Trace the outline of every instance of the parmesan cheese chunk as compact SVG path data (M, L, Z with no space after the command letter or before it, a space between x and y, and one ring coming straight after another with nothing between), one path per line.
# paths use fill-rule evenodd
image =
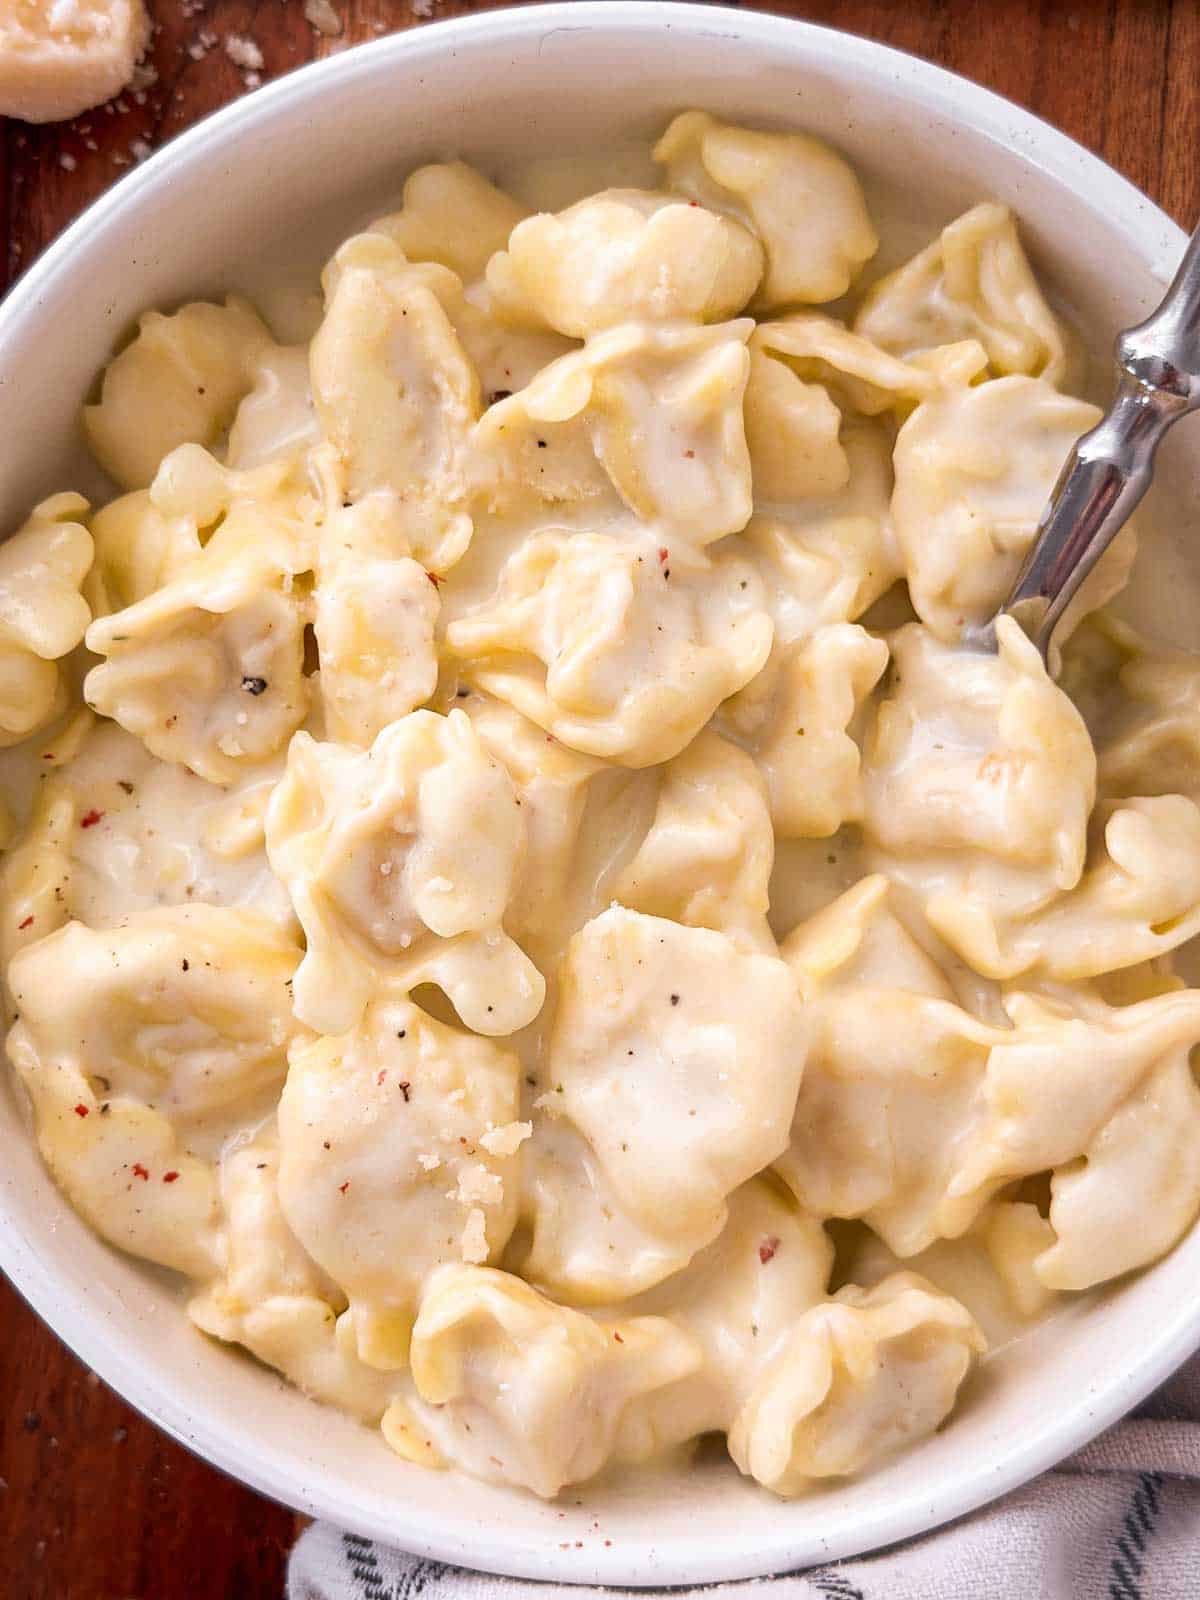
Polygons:
M137 61L149 42L149 22L141 0L19 0L0 0L0 113L35 123L69 119L116 96L131 81Z

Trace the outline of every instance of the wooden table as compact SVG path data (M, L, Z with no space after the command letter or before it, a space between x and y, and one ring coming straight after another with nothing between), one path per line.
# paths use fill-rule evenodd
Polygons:
M282 1595L286 1556L299 1520L194 1459L124 1405L72 1357L0 1279L0 1587L9 1600L271 1600ZM1187 0L782 0L766 7L865 34L939 62L1026 105L1096 151L1190 227L1200 213L1200 5ZM7 281L11 281L81 208L115 180L146 146L157 146L219 104L247 91L243 73L222 48L226 34L250 35L263 51L265 79L357 41L418 24L412 0L333 0L344 25L340 38L322 37L307 22L296 0L149 0L159 28L153 54L157 84L68 124L37 129L10 123L4 128L0 196L7 239ZM436 0L437 17L490 8L491 0Z

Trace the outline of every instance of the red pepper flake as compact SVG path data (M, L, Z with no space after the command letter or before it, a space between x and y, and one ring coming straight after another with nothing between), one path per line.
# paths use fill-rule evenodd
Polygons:
M31 913L23 921L19 923L18 927L19 931L23 931L32 925L34 921L34 917Z
M86 829L94 826L102 820L104 813L93 808L86 812L80 820L80 827Z
M666 562L669 558L669 549L665 547L660 547L658 551L658 557L660 564Z
M343 1194L347 1191L350 1185L349 1179L339 1186L339 1192Z
M148 1169L140 1163L135 1162L132 1169L134 1176L139 1178L144 1181L148 1181L149 1177Z
M695 459L695 450L689 449L684 451L684 459Z
M615 1341L622 1344L625 1342L619 1331L614 1330L613 1335Z
M769 1236L762 1241L758 1251L760 1262L765 1265L773 1259L780 1245L780 1239L776 1236Z
M179 1179L180 1174L177 1170L172 1170L164 1173L162 1181L167 1184L173 1183Z
M385 1083L387 1075L386 1069L382 1069L377 1074L376 1080L377 1086L381 1086Z
M89 1108L82 1103L77 1103L74 1107L75 1114L82 1118L86 1118L89 1114Z
M408 1081L400 1081L399 1088L406 1103L410 1102L411 1096L411 1083Z
M42 758L45 761L51 761L55 760L55 753L51 751L43 753Z
M435 588L439 588L441 584L444 580L441 576L432 571L427 570L426 575L428 579Z

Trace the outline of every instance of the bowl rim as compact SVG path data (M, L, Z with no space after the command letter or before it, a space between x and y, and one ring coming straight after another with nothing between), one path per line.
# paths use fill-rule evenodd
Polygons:
M1054 186L1087 190L1089 203L1102 207L1154 276L1167 282L1186 241L1185 231L1132 183L1065 133L992 90L884 43L790 17L751 10L722 10L681 0L571 0L547 5L513 6L403 30L305 65L206 116L99 196L42 253L0 303L0 351L38 311L40 302L100 232L117 227L128 212L142 209L187 166L212 160L212 140L248 139L287 109L337 91L361 75L431 61L482 35L518 40L562 31L660 33L675 28L725 41L802 42L809 65L856 69L869 81L894 81L899 71L928 109L1003 143L1020 131L1023 160ZM584 1581L577 1555L493 1529L471 1528L469 1551L452 1509L440 1520L406 1516L402 1496L395 1503L395 1526L384 1527L347 1497L326 1492L308 1474L256 1456L213 1421L193 1417L171 1385L140 1363L94 1303L63 1296L56 1277L17 1228L0 1226L0 1268L49 1328L131 1406L194 1454L246 1486L286 1506L420 1556L459 1566L467 1553L475 1570L567 1583L596 1582L636 1587L721 1581L791 1571L811 1553L783 1535L748 1553L728 1541L714 1548L697 1539L697 1559L659 1566L650 1547L623 1538L613 1549L594 1552ZM1200 1346L1200 1303L1152 1329L1126 1365L1101 1391L1082 1394L1068 1412L1033 1427L997 1467L955 1476L861 1519L854 1531L821 1541L820 1562L860 1555L930 1531L1017 1488L1083 1446L1149 1394Z

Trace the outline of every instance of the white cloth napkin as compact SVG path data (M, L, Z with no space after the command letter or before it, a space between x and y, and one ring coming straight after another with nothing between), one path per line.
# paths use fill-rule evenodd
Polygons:
M732 1600L1200 1600L1200 1357L1195 1358L1137 1411L1062 1465L983 1511L886 1552L814 1569L724 1585ZM485 1600L580 1600L590 1588L500 1578L411 1556L319 1523L307 1529L292 1552L287 1600ZM670 1590L671 1597L687 1600L688 1590ZM596 1597L613 1592L590 1587Z

